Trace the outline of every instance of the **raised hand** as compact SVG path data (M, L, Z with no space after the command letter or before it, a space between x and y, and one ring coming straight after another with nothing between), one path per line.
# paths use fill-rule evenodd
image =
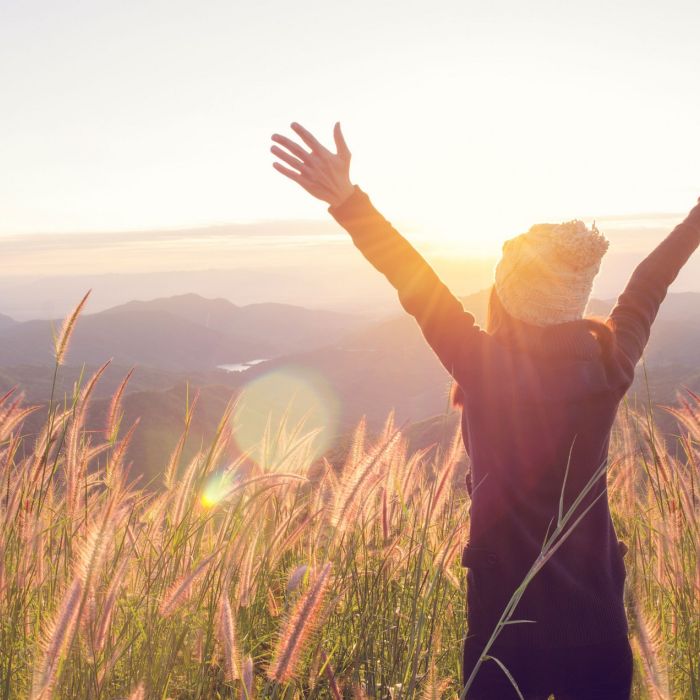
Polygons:
M276 170L297 183L313 196L335 206L346 200L354 190L349 175L351 155L341 131L340 122L334 125L334 138L337 152L333 153L326 148L309 132L299 124L293 122L290 126L310 150L305 149L294 141L279 134L274 134L271 139L285 148L273 145L270 150L275 156L291 167L286 167L277 161L272 164Z

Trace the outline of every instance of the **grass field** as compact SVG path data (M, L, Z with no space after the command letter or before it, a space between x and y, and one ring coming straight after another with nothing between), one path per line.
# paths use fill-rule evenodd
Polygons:
M186 464L180 458L195 400L185 407L183 437L173 448L158 489L127 482L125 452L136 426L121 425L120 388L102 433L87 433L83 424L98 374L84 381L69 402L52 399L47 423L40 435L23 435L22 422L31 410L11 393L0 404L0 698L459 698L461 641L465 633L465 576L458 559L468 531L468 496L454 478L462 448L457 434L449 448L407 454L406 441L390 415L382 433L369 439L361 422L342 465L312 460L313 435L294 425L270 426L254 459L233 458L230 412L223 416L216 439ZM673 443L660 439L649 416L622 411L615 432L609 470L610 498L618 534L628 544L626 593L635 653L635 698L700 698L700 577L698 464L700 460L700 400L690 394L677 412L683 434ZM58 372L77 313L67 323L56 342Z

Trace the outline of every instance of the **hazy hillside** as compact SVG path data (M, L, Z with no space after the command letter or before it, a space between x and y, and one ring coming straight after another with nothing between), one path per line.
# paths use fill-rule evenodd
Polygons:
M313 310L289 304L273 303L261 303L238 306L223 298L206 299L196 294L186 294L149 301L133 301L102 312L106 314L131 313L147 310L166 312L217 331L233 335L245 336L270 347L269 354L277 355L331 343L352 329L366 323L363 317L333 311Z
M264 356L272 350L265 342L214 330L163 311L144 309L139 311L109 312L84 316L77 327L68 350L67 359L68 364L99 364L112 356L120 365L142 365L170 370L207 369L222 363L241 361L254 357ZM0 331L0 365L28 364L45 365L52 363L52 337L61 324L56 321L28 321Z
M239 307L223 299L207 299L191 294L146 302L132 302L97 313L82 316L72 339L67 358L68 365L98 365L112 356L116 364L142 366L177 372L212 370L221 364L243 362L258 358L269 358L331 342L363 321L360 317L328 311L317 311L281 304L261 304ZM29 365L47 366L52 364L52 337L63 321L36 321L0 325L0 366Z
M241 385L243 379L242 374L220 370L176 372L157 368L138 366L134 370L127 388L127 393L146 391L165 391L186 380L193 386L221 385L234 388ZM31 403L44 403L50 395L54 376L53 366L16 365L7 367L0 367L0 395L15 387L24 393L26 400ZM68 365L62 367L57 377L54 395L62 400L66 396L72 396L75 385L89 377L97 368L96 364L84 367ZM111 397L131 367L117 364L111 363L104 372L93 393L93 397L97 399Z

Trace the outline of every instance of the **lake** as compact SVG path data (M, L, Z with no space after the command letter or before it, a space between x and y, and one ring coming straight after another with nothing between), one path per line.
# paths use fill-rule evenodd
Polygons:
M266 361L269 358L261 358L252 360L242 363L226 364L218 365L217 368L222 369L229 372L243 372L249 369L254 366Z

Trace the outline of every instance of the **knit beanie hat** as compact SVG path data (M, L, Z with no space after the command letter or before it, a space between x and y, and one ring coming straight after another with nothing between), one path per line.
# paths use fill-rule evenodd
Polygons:
M495 269L495 286L498 297L506 311L516 319L539 326L546 326L576 320L582 317L591 292L593 280L599 269L601 260L609 245L607 241L594 225L590 231L580 219L559 224L538 224L531 227L529 231L505 242L502 257Z

